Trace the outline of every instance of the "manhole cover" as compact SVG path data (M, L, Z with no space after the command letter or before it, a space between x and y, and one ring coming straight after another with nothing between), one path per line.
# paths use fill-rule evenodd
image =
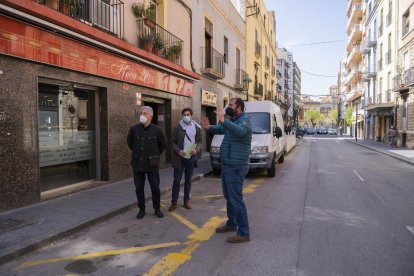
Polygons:
M20 227L26 224L25 223L24 221L23 221L11 219L0 219L0 235L4 233Z

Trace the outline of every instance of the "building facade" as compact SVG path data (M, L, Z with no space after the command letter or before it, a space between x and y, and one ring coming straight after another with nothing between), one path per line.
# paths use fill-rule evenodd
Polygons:
M287 125L293 115L293 55L284 48L277 48L277 53L278 59L277 66L278 76L277 87L278 93L277 97L277 101L280 106L284 116L284 120Z
M257 100L274 100L276 95L276 82L277 84L276 69L277 58L276 49L276 24L275 13L266 9L263 0L256 1L247 1L246 14L246 22L247 26L246 39L246 71L252 82L248 89L248 98L250 101Z
M194 105L195 116L196 120L205 116L209 118L211 124L217 123L216 113L217 107L222 108L226 106L230 99L234 97L239 97L243 99L246 97L246 89L243 81L246 75L246 31L245 0L227 0L223 1L211 0L204 0L200 1L192 1L192 44L192 62L195 72L201 75L201 80L195 84ZM203 147L204 151L210 151L212 136L203 131Z
M298 124L298 118L300 113L303 108L303 106L301 98L301 72L299 67L296 62L293 62L293 111L294 125L297 126Z
M0 150L2 161L0 179L0 210L6 210L38 202L50 195L50 191L61 190L66 193L125 179L131 178L130 152L126 144L126 136L130 127L138 122L140 106L151 105L154 110L153 122L162 128L168 141L180 116L179 111L184 107L192 107L196 81L201 78L192 70L191 55L191 18L188 11L191 7L191 1L143 1L148 12L145 18L133 13L132 1L114 1L112 6L101 0L89 0L87 5L66 6L58 1L41 2L26 0L6 1L0 3L0 77L2 85L0 115ZM171 147L169 143L166 151L161 157L161 167L167 167L171 160Z
M398 6L398 10L396 18L397 32L396 31L398 45L397 66L397 74L394 78L394 84L393 89L396 94L396 109L395 116L396 126L398 133L397 146L407 147L413 149L414 147L414 30L413 32L414 1L410 0L408 1L399 1Z

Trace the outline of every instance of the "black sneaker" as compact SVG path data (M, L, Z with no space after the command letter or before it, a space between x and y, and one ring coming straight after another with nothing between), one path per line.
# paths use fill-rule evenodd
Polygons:
M158 210L155 210L155 215L160 218L163 218L164 216L164 215L160 209L156 209Z
M141 219L144 218L145 214L145 210L140 210L136 217L137 219Z

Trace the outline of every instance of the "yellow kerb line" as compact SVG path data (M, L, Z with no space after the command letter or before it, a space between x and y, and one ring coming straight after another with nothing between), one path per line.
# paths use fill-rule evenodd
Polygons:
M112 255L116 255L128 253L135 253L153 249L157 249L171 247L181 245L181 242L169 242L171 243L166 243L139 247L135 247L117 250L112 250L94 253L64 257L59 258L55 258L43 260L31 262L26 262L21 265L20 268L25 268L39 265L48 263L52 263L71 260L75 260L93 258L107 256Z

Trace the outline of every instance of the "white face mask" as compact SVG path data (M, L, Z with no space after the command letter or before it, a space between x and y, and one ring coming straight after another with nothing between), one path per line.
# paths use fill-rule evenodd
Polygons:
M191 122L191 120L190 116L185 116L187 115L183 116L183 122L187 124Z
M143 115L140 115L140 123L145 125L147 121L147 117Z

